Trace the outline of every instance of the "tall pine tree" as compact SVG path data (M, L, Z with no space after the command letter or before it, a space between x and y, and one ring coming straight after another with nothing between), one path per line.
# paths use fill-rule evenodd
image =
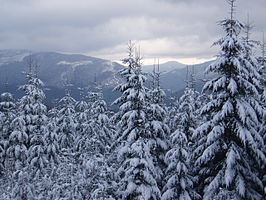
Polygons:
M72 152L73 150L74 143L75 137L76 122L75 117L75 106L76 100L72 97L71 96L69 90L66 90L65 96L58 102L61 106L58 112L57 124L58 128L59 143L60 149L61 151L65 151L67 153Z
M129 57L122 61L128 66L119 73L125 78L125 82L116 87L116 90L120 91L123 95L113 102L120 105L119 110L115 117L118 119L119 146L119 151L117 156L119 165L120 166L117 172L119 185L118 194L118 199L147 200L156 200L160 199L160 191L157 185L155 177L156 177L156 172L151 153L152 148L149 144L151 136L149 129L147 129L147 115L145 111L147 100L147 90L144 84L146 78L141 71L140 60L139 56L134 57L133 53L134 49L130 43L129 48Z
M150 132L151 132L151 137L148 144L152 147L151 153L156 172L156 178L157 184L160 190L162 190L164 183L164 178L166 167L165 158L164 160L165 154L169 147L169 143L168 138L170 130L166 122L166 107L164 104L165 93L160 84L160 78L161 74L159 66L159 62L157 66L154 65L154 69L152 74L152 87L148 93L148 97L147 114Z
M4 171L9 169L8 162L7 150L9 146L9 137L12 132L13 128L11 124L16 115L15 116L16 109L16 105L14 101L14 99L11 93L7 92L6 92L2 94L1 93L0 102L0 176Z
M262 108L258 101L258 92L257 88L258 78L256 71L256 66L246 58L246 50L244 42L238 37L244 26L233 17L235 5L235 0L228 0L231 7L230 18L221 21L220 24L225 31L226 35L214 44L219 45L221 49L217 59L207 68L207 72L215 72L218 76L205 84L204 90L211 92L211 100L201 109L201 115L209 115L209 121L201 125L195 132L194 137L200 140L205 139L197 149L198 156L195 164L199 169L200 178L203 184L203 198L207 200L216 199L233 199L258 200L262 199L262 182L258 176L260 167L266 162L265 156L262 152L263 142L262 138L257 129L261 115Z
M195 199L199 199L200 197L196 192L194 188L195 178L193 177L192 170L191 154L194 144L192 140L192 135L194 131L197 126L197 119L198 99L199 93L195 91L193 83L194 80L193 75L191 81L188 80L188 72L187 75L187 85L185 89L184 93L180 98L177 104L177 109L175 115L175 125L176 129L172 133L170 138L171 140L170 150L167 153L165 158L168 166L166 176L167 183L165 185L164 189L164 193L162 197L163 200L169 200L174 199L183 200L185 199L190 200Z

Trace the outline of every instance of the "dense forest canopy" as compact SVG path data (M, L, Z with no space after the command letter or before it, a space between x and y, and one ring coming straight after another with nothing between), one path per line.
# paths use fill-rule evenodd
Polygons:
M28 71L25 75L26 83L18 88L23 92L23 97L15 100L10 92L1 93L0 113L0 199L7 200L81 199L110 200L114 199L131 200L262 200L266 197L266 132L265 48L265 42L259 43L250 39L251 25L239 22L235 17L235 0L228 0L230 7L230 17L218 22L223 30L223 37L213 43L220 48L216 59L207 67L206 72L216 74L213 78L205 82L202 93L195 89L195 75L191 73L187 75L185 92L170 105L165 104L166 93L161 86L161 73L157 65L149 76L142 71L141 56L132 42L128 42L128 56L122 60L125 66L119 73L123 81L113 89L121 95L112 103L117 106L117 111L111 111L104 98L101 88L96 84L87 91L80 87L80 100L75 100L71 95L71 90L66 86L64 96L56 102L56 106L49 108L44 104L45 94L43 89L44 83L39 78L33 60L28 61ZM259 56L255 55L253 50L256 45L260 45L263 53ZM146 85L149 78L152 84Z

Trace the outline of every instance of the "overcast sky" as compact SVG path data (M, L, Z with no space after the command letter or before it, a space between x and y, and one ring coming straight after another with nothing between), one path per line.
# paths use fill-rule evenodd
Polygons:
M225 0L0 0L0 43L1 49L27 49L35 51L54 51L74 53L82 53L88 55L115 60L121 60L126 54L126 45L129 40L135 40L140 47L145 60L146 64L154 58L159 58L164 61L171 60L178 60L185 63L195 63L210 59L217 53L217 48L211 48L212 43L224 34L221 29L217 24L218 21L228 16L229 7ZM245 23L248 13L255 26L253 30L252 37L259 40L262 38L262 32L266 30L266 25L265 21L266 17L266 0L237 0L236 17Z

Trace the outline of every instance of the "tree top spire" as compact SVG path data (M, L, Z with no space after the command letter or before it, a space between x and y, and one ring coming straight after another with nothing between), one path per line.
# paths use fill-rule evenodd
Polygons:
M230 6L230 19L233 20L235 9L236 8L235 4L236 0L227 0L227 1Z

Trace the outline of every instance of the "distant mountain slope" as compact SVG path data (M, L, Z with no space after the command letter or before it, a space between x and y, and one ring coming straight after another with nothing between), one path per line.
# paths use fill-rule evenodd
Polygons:
M65 54L53 52L41 52L35 53L25 50L0 50L0 93L6 91L5 83L8 81L8 90L12 92L18 98L23 94L18 89L19 86L25 83L25 75L21 72L28 72L28 63L29 58L36 61L38 65L37 71L39 76L45 84L45 91L47 98L46 103L51 105L51 101L56 98L61 98L64 94L64 84L69 83L73 85L71 89L72 94L76 99L80 99L78 88L91 86L95 78L103 89L104 95L108 103L111 103L119 94L111 90L122 80L116 73L124 67L117 63L102 59L78 54ZM185 86L186 70L186 65L174 61L160 64L160 70L163 72L161 76L161 84L168 94L172 94L181 95ZM198 65L194 65L197 84L196 85L199 91L203 84L204 74L205 68L212 62L207 62ZM153 66L143 66L143 71L149 73L153 71Z
M45 83L48 100L50 103L50 97L59 98L64 92L64 84L69 83L73 85L73 94L78 97L77 87L86 87L92 84L92 83L96 77L97 82L105 89L110 87L113 88L117 84L118 80L116 77L119 70L123 68L123 66L117 63L102 59L82 55L76 54L64 54L52 52L43 52L39 53L34 53L26 55L22 58L16 60L6 59L6 62L0 65L0 92L5 91L5 82L8 81L8 88L14 93L19 93L16 88L25 83L25 77L22 72L28 72L28 61L30 58L36 62L38 66L37 71L39 76L43 81ZM17 51L14 51L13 56L10 50L8 54L10 58L15 57ZM0 59L6 57L7 54L0 54Z
M31 53L31 51L25 50L0 50L0 65L6 64L10 64L9 63L23 60L24 57L30 55Z
M171 91L176 92L184 89L186 85L186 82L185 82L187 71L186 66L182 67L184 68L178 68L162 74L161 78L162 86L163 88L173 90ZM210 61L203 63L194 65L195 72L196 86L197 89L200 90L204 82L204 78L205 79L210 77L210 75L206 76L204 72L205 72L206 67L212 63L214 61Z
M170 61L165 63L160 64L160 68L162 72L169 72L176 69L184 68L187 65L174 61ZM144 66L143 67L143 71L146 72L152 72L154 67L153 65L146 65Z
M1 78L7 78L10 83L20 84L24 79L24 75L20 72L28 70L28 61L31 56L32 60L36 61L38 68L37 67L38 74L41 78L46 84L48 86L62 87L64 82L68 82L74 84L78 86L86 86L94 80L95 75L99 82L104 82L104 84L109 84L111 76L123 67L120 64L97 58L76 54L64 54L52 52L44 52L40 53L34 53L30 55L25 56L20 60L6 62L0 66ZM3 58L0 53L0 60Z

